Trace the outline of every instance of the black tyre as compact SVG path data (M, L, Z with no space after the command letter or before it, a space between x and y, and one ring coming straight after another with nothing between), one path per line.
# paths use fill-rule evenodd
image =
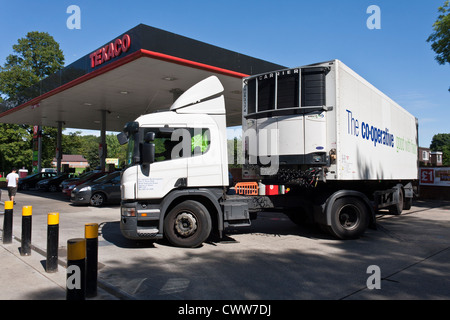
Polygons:
M51 192L57 192L58 191L58 187L55 185L50 185L49 190Z
M106 201L106 196L102 193L96 193L92 195L90 199L90 205L97 207L99 207L103 205Z
M412 206L412 200L414 199L410 198L404 198L403 209L404 210L410 210Z
M170 243L176 246L183 247L198 247L209 237L212 227L211 217L205 206L198 202L190 200L187 200L175 206L166 216L164 222L164 232L165 236Z
M333 205L332 209L331 226L329 230L331 234L340 239L352 239L359 238L366 230L369 224L370 218L368 209L363 201L354 197L344 197L336 200Z

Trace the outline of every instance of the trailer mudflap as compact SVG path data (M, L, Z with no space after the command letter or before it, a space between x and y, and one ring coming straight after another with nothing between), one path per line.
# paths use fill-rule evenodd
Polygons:
M376 209L376 210L388 207L394 205L398 202L399 198L399 194L398 189L393 188L388 190L378 191L374 192L375 205Z

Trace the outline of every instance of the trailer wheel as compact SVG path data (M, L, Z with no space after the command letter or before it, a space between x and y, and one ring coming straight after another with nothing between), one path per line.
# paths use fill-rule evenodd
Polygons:
M164 222L164 233L168 241L175 246L184 247L198 247L209 237L212 227L211 217L205 206L197 201L187 200L175 206L166 216Z
M344 197L336 200L333 205L332 210L331 225L329 229L331 234L341 239L352 239L359 238L366 230L369 224L369 211L363 201L354 197Z

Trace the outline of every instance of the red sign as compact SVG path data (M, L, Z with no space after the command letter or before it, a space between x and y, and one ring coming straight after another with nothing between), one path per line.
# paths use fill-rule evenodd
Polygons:
M91 68L97 67L105 62L117 57L124 53L128 51L131 45L131 39L129 35L125 34L122 38L119 38L104 47L97 50L90 54Z
M36 125L34 126L33 127L33 139L37 139L39 128L39 127L40 126Z
M425 169L421 168L420 175L420 183L423 184L434 184L434 169Z

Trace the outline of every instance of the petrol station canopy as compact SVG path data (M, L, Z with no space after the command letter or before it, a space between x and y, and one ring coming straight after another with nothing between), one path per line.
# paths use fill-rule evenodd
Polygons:
M226 104L228 126L241 125L242 77L285 68L282 66L145 25L141 24L114 39L96 48L92 52L43 80L37 85L28 89L20 98L20 103L0 113L0 123L39 125L55 127L61 122L66 128L117 131L121 131L126 122L132 121L141 115L159 110L167 110L179 95L193 85L211 75L216 75L221 81L225 89L224 93Z

